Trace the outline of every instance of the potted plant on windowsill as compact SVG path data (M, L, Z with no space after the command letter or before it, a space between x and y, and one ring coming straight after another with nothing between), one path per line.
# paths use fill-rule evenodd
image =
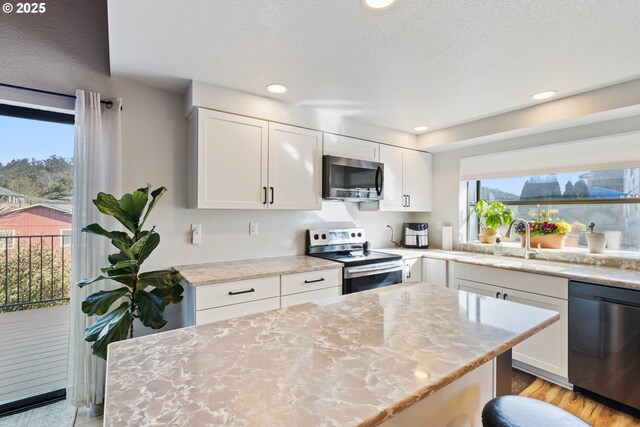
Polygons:
M605 233L599 232L594 232L595 223L591 222L588 227L589 231L584 234L586 238L589 250L589 252L594 253L603 253L605 249L607 241Z
M570 224L561 219L552 219L551 215L559 212L554 209L547 209L549 210L531 211L532 221L528 222L530 228L531 246L536 247L554 249L563 249L565 241L572 228ZM522 237L526 232L524 223L520 223L516 227L515 231ZM524 239L521 238L522 246L525 245Z
M497 237L501 237L498 230L501 226L510 224L513 219L513 211L500 202L494 202L489 204L484 200L480 199L475 206L475 212L480 220L481 232L478 236L481 243L495 243Z

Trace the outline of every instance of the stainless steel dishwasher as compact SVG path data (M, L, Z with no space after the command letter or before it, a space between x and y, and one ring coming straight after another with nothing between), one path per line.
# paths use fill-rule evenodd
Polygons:
M619 403L625 405L619 408L637 415L640 411L640 289L623 288L585 282L569 281L569 381L573 384L576 391L584 393L599 400L603 397L614 402L604 401L611 404Z

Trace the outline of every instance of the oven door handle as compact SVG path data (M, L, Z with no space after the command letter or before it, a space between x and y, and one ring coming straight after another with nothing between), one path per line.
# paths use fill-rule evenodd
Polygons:
M375 185L377 196L380 196L382 193L384 181L384 179L382 170L382 166L378 166L375 177Z
M390 267L382 269L377 268L373 268L365 270L359 270L352 272L345 268L344 277L345 279L349 279L353 278L369 276L373 275L386 273L393 272L397 271L402 272L402 266L393 266L395 267Z

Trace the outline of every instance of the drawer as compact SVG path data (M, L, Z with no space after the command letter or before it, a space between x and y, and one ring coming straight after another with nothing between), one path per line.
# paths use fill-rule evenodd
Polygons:
M336 268L338 269L323 270L301 273L286 275L281 276L281 294L286 295L326 288L331 287L342 286L342 268Z
M196 310L200 310L218 307L280 296L280 276L270 277L217 284L200 286L196 287Z
M328 298L339 296L342 294L342 286L334 287L305 292L283 296L281 298L281 307L288 307L294 305L312 302L313 303Z
M277 297L271 298L220 307L196 311L196 325L204 324L228 319L241 316L248 315L279 308L280 304L280 298Z

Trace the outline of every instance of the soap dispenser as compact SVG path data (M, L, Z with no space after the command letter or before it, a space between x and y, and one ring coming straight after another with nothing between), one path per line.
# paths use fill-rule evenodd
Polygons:
M500 237L497 237L494 246L494 255L498 256L502 256L503 254L503 246Z

